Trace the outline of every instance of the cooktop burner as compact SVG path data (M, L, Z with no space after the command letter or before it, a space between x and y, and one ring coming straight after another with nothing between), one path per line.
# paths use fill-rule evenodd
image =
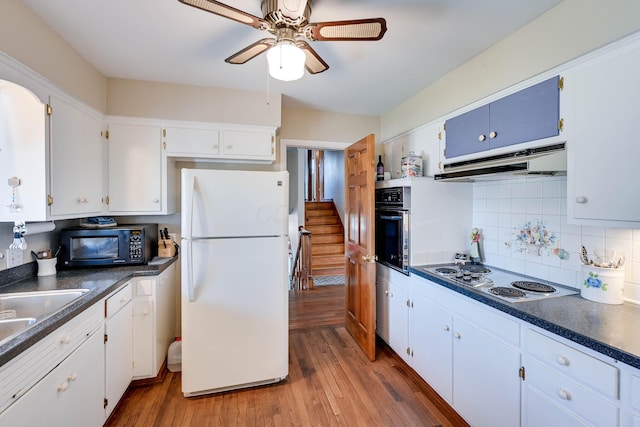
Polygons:
M430 265L422 267L425 271L441 277L445 280L458 285L475 289L480 292L511 303L516 303L574 294L579 291L525 275L479 264L457 265L453 263Z
M489 292L497 296L505 297L510 298L521 298L526 296L526 293L518 289L513 288L509 287L489 287Z
M452 274L456 274L458 270L457 270L453 268L444 267L440 268L436 268L434 271L441 274L446 275Z
M464 265L460 266L460 269L466 272L478 274L486 274L491 273L491 269L483 265L473 264L467 264L469 265Z
M538 282L528 281L516 281L511 283L511 286L525 291L545 293L552 293L557 290L552 286L544 284Z

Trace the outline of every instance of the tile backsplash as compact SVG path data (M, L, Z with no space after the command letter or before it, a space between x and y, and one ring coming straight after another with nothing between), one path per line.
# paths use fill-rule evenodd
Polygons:
M477 182L473 184L473 225L482 231L481 249L485 263L580 289L583 279L580 273L581 267L579 251L582 245L586 246L590 257L614 252L625 255L625 299L640 304L640 229L627 229L576 225L567 223L566 194L566 177L529 177L508 178L497 181Z

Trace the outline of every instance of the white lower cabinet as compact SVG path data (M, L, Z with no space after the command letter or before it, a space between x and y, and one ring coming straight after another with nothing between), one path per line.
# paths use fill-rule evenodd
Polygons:
M157 276L140 277L132 279L133 295L133 380L156 377L166 359L168 347L175 338L176 282L176 268L174 263L161 274Z
M132 322L131 285L129 281L126 285L105 301L106 307L106 316L104 337L105 377L105 399L104 404L105 414L108 418L132 380Z
M519 347L519 323L472 302L465 297L449 291L434 283L424 280L413 280L410 295L410 332L409 337L411 358L408 363L472 426L517 426L520 422L520 377L521 357Z
M421 377L443 398L451 405L453 404L453 346L452 339L453 317L451 312L432 302L427 298L419 294L413 297L412 338L412 347L414 356L412 362L412 366Z
M454 318L453 339L453 405L463 418L474 426L511 426L518 425L520 418L520 385L519 370L521 366L519 350L506 345L496 338L488 331L480 328L478 323L473 324L459 318Z
M42 426L100 426L105 422L103 405L104 391L104 371L98 367L103 366L104 354L103 336L99 331L95 331L90 337L63 361L43 378L4 412L0 416L0 425L5 426L23 427Z
M409 348L408 334L409 330L408 323L408 300L407 287L408 277L400 273L378 264L376 281L377 299L376 333L399 355L406 360L408 356Z

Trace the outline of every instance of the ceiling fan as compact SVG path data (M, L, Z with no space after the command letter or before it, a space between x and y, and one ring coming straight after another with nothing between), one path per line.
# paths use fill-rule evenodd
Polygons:
M309 22L312 0L260 0L263 19L214 0L178 0L182 3L241 23L271 33L276 38L263 38L225 59L225 62L232 64L243 64L266 51L271 75L282 80L293 80L301 77L305 69L313 75L327 70L329 66L311 47L301 36L311 41L379 41L387 30L385 18L379 18L321 22L313 23ZM294 74L290 74L287 62L288 54L296 57L299 65L295 66Z

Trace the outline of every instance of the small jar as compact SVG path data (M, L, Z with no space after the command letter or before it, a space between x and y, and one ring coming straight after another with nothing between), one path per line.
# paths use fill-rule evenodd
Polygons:
M402 158L401 169L402 173L402 177L422 177L422 158L423 157L416 155L414 151L410 151L408 155Z

